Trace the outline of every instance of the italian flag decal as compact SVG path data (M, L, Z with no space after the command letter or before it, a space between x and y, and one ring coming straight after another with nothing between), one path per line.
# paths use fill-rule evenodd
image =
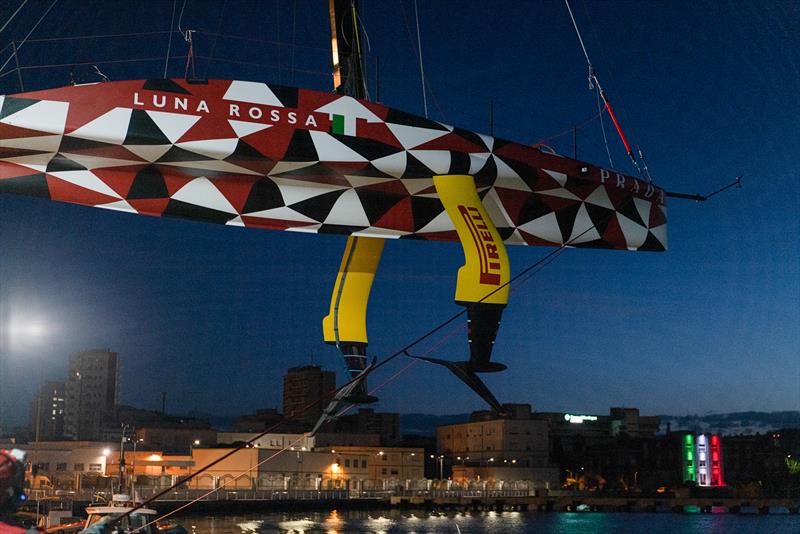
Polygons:
M331 114L331 128L330 132L334 134L345 135L345 116L337 114Z

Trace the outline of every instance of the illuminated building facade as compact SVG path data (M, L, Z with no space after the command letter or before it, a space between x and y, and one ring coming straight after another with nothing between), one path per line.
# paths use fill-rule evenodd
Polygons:
M696 461L696 451L694 435L692 434L686 434L683 439L682 444L683 451L682 452L683 480L685 482L697 482Z
M703 434L696 437L692 434L686 434L682 442L683 474L684 482L696 482L699 487L721 487L726 486L723 475L722 452L722 441L719 435L708 436Z

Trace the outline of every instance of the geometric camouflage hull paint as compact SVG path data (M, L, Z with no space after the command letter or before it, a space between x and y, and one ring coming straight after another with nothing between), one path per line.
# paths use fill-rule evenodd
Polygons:
M336 94L245 81L211 80L204 84L158 79L80 85L0 97L0 193L13 193L152 216L178 217L254 228L380 237L457 241L457 236L433 186L433 174L473 174L483 204L506 244L585 247L659 251L667 249L665 192L653 184L539 149L471 132L376 104Z

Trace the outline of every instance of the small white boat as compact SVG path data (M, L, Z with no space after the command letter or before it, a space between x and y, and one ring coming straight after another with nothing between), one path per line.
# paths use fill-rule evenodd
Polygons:
M135 531L142 534L186 534L186 530L178 524L158 524L158 511L143 507L134 511L120 520L115 526L115 532L119 534ZM110 503L99 506L90 506L86 508L87 518L84 528L88 528L107 516L119 517L134 509L135 505L130 496L122 494L114 494Z

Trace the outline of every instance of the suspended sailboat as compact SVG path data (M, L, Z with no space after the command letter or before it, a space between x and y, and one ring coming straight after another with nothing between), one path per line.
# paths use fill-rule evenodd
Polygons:
M358 41L351 0L331 0L336 92L328 93L251 81L159 79L106 82L0 96L0 191L144 215L184 218L242 227L309 233L331 233L349 236L323 330L325 341L339 347L354 385L336 400L346 404L372 401L364 382L368 373L366 303L385 240L460 241L466 262L458 272L455 301L467 309L470 357L465 363L427 359L446 366L498 411L503 408L477 375L505 368L490 357L509 291L510 268L505 245L596 248L661 252L667 248L666 193L653 182L521 144L473 132L364 100L360 55L351 48Z

